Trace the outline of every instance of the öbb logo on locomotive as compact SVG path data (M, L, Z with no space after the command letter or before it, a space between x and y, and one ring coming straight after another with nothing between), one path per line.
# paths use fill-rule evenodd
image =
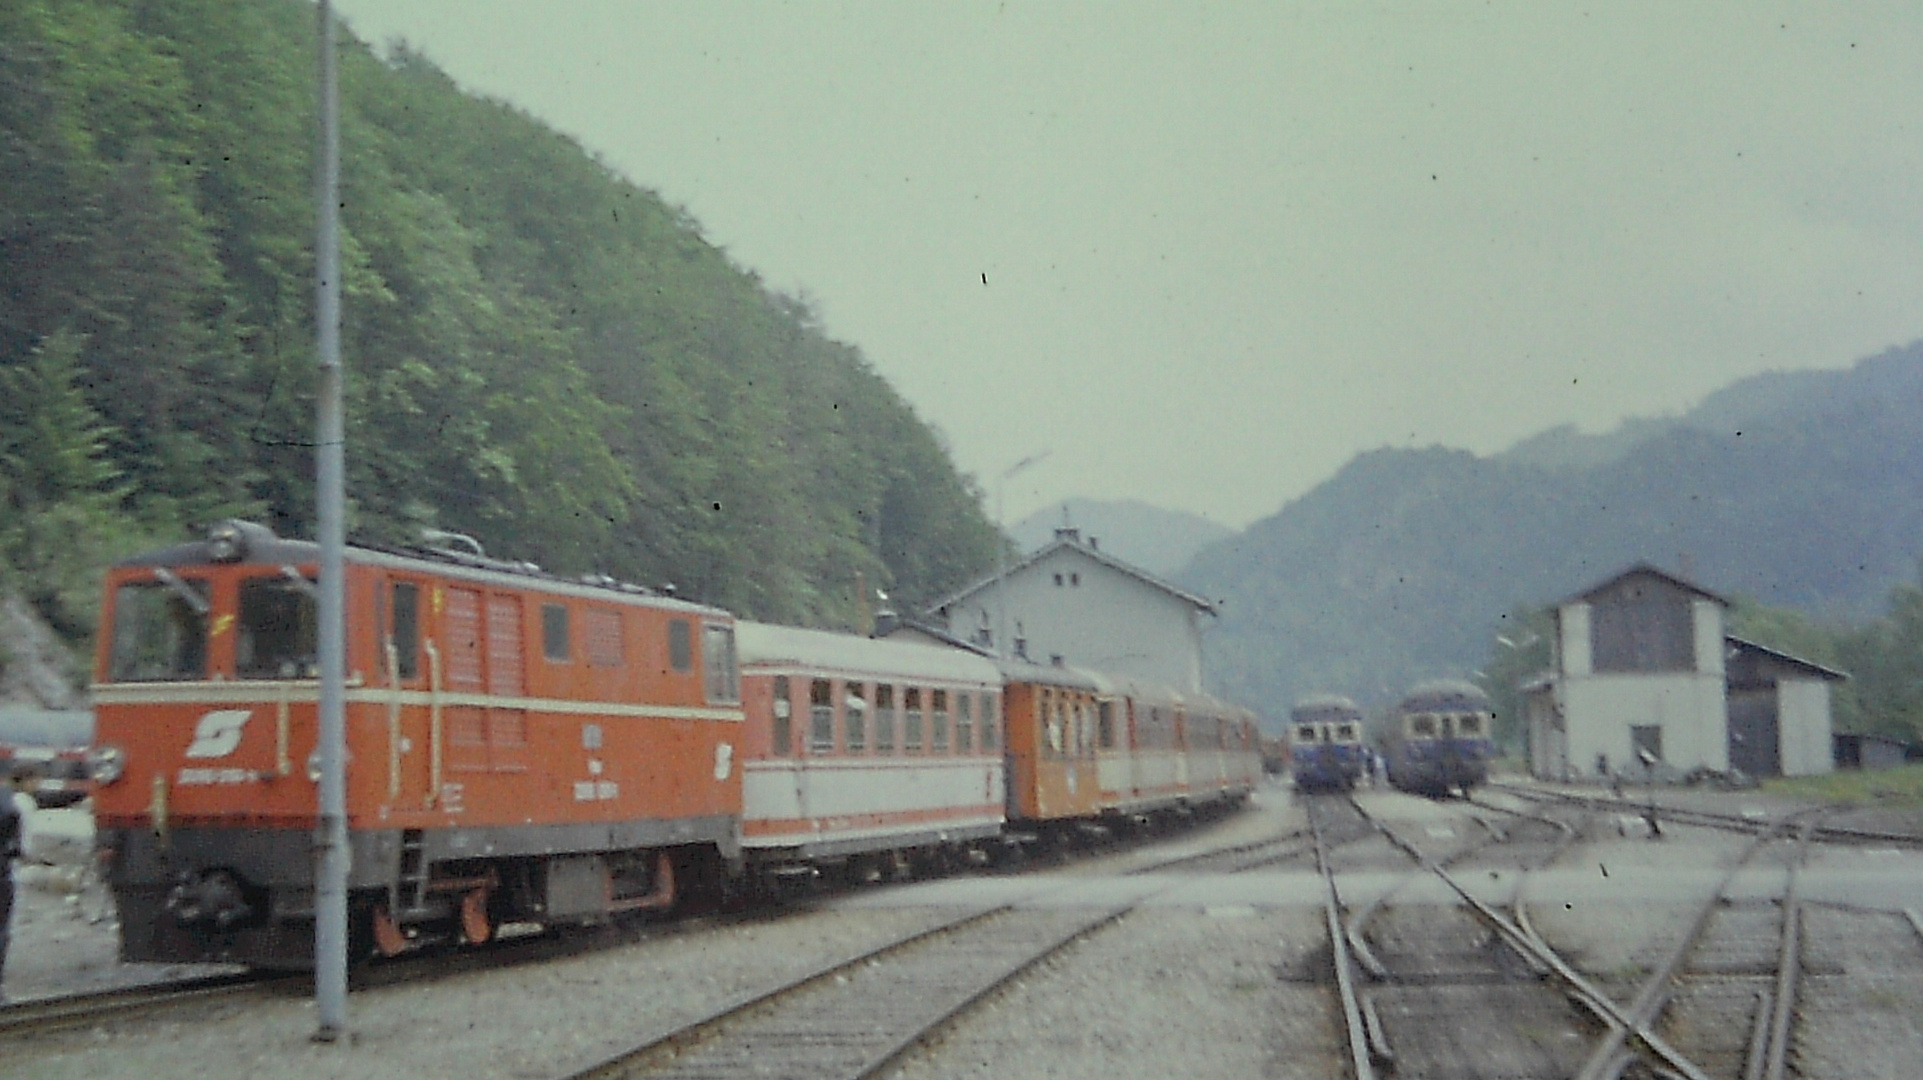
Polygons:
M821 878L853 884L994 861L1034 843L1070 844L1240 804L1261 776L1253 713L1198 692L973 650L752 623L716 607L597 577L573 580L466 548L352 546L344 563L350 939L357 959L443 942L482 943L507 922L561 926L710 905L725 895L781 894ZM317 771L292 764L312 760L318 738L316 544L282 539L260 525L225 523L210 538L140 554L109 569L95 663L97 841L120 917L122 958L150 962L227 961L258 967L311 967Z

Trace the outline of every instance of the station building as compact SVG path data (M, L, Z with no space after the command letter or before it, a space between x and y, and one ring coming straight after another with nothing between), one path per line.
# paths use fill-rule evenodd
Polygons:
M1613 772L1737 770L1752 776L1803 775L1826 772L1832 767L1829 683L1844 677L1840 672L1726 634L1726 598L1647 564L1639 563L1557 605L1551 669L1522 685L1532 774L1547 779L1594 777Z
M1213 604L1104 552L1094 538L1084 540L1076 528L1060 528L1048 544L1003 571L980 580L933 605L924 621L941 633L997 655L1018 657L1044 664L1057 662L1137 679L1189 693L1202 691L1202 633L1205 619L1216 616Z

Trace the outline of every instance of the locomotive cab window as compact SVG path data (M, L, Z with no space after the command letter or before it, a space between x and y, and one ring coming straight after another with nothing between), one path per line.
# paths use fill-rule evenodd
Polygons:
M733 628L727 625L703 624L703 654L706 696L709 703L735 703L740 700L738 671Z
M116 589L109 676L112 681L164 681L199 680L207 677L207 616L210 609L207 581L199 579L183 579L169 575L159 581L125 584Z
M545 658L550 662L567 663L571 658L569 609L563 604L544 604L542 608L543 650Z
M313 583L304 577L275 576L248 578L240 584L236 630L236 675L242 679L297 679L318 677L317 602Z

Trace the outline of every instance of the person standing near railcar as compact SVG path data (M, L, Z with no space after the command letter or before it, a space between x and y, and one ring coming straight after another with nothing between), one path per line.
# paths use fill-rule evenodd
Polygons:
M18 777L9 777L4 791L0 791L0 1001L5 1001L4 982L4 968L10 941L11 918L15 895L14 861L23 854L23 815L15 797L18 782Z

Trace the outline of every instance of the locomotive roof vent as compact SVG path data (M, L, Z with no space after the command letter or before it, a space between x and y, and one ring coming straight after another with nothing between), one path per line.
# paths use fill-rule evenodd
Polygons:
M207 535L208 555L214 562L239 562L246 556L251 548L262 546L276 541L278 537L270 528L256 523L233 519L228 519L211 526Z
M455 532L433 528L423 528L420 533L422 542L430 549L448 553L459 553L470 554L478 558L485 558L486 554L480 542L472 536Z

